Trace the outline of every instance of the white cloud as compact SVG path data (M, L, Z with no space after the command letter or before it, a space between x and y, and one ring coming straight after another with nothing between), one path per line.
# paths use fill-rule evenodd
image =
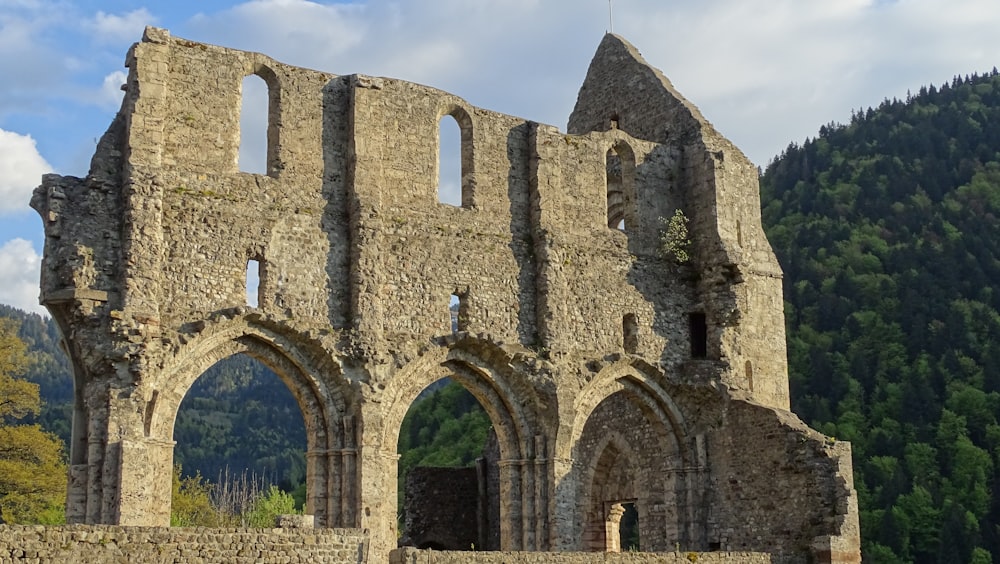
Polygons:
M369 23L361 16L368 10L365 5L322 4L305 0L252 0L211 15L197 14L188 22L194 39L206 38L229 47L261 52L287 63L327 69L340 58L345 49L360 42Z
M155 25L157 20L147 9L143 8L120 15L110 14L100 11L85 23L85 27L94 35L95 41L103 43L122 43L127 44L137 41L146 25Z
M28 311L47 315L46 309L38 304L40 270L41 266L41 258L35 251L30 242L19 238L15 238L4 243L0 248L0 302Z
M99 93L98 100L99 104L110 109L117 108L121 103L124 93L120 87L127 81L127 74L122 71L113 71L104 77Z
M32 190L41 183L41 175L49 172L53 169L38 152L35 140L30 136L0 129L0 214L23 211L27 209Z

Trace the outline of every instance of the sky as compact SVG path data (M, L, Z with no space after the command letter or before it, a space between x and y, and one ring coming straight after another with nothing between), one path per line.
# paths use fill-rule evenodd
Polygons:
M348 1L254 0L250 1L0 0L0 302L44 314L37 302L43 236L41 220L27 205L44 172L84 177L97 142L120 106L125 54L147 24L168 28L174 36L263 53L285 63L341 74L359 73L410 80L455 93L473 105L564 128L588 65L603 35L611 28L636 46L715 127L739 146L756 164L764 166L790 144L814 136L822 124L850 121L851 112L964 75L1000 67L1000 0L613 0L613 17L609 17L609 0L360 0Z

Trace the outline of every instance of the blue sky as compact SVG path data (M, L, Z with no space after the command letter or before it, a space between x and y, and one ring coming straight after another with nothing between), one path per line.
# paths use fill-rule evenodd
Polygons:
M42 236L40 219L26 204L44 171L84 177L96 143L119 107L125 53L147 24L168 28L173 35L265 53L286 63L342 74L359 73L396 77L427 84L458 94L474 105L564 127L593 52L608 27L608 0L375 0L344 2L293 0L133 2L88 0L0 0L0 217L0 302L39 312L37 292ZM762 167L791 141L814 135L821 124L849 120L852 109L877 105L885 97L901 97L925 84L940 84L954 75L988 71L1000 63L1000 1L985 0L614 0L614 31L635 44L713 124Z

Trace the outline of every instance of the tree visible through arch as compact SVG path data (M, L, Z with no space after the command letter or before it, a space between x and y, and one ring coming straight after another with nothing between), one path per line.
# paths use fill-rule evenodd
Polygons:
M397 449L400 456L398 464L398 516L402 542L421 547L431 546L453 550L468 550L478 545L483 550L489 543L489 514L493 513L487 488L490 461L483 456L491 426L490 419L477 399L459 384L447 378L430 384L412 404L401 424Z
M199 476L208 484L217 526L249 524L262 499L277 495L272 486L289 496L294 494L298 510L302 509L306 497L305 430L301 409L289 389L273 372L260 362L240 353L217 362L195 381L181 403L174 426L174 462L187 478ZM211 523L184 523L206 525Z

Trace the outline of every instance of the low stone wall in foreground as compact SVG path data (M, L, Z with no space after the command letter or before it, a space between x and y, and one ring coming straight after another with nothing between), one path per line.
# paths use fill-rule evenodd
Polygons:
M771 555L763 553L741 552L679 552L657 553L627 552L620 553L542 552L466 552L419 550L412 548L401 548L391 552L388 564L655 564L773 564Z
M124 564L268 563L279 564L316 563L339 564L359 564L367 561L367 536L364 531L356 529L327 529L165 528L76 525L62 526L28 526L0 525L0 564L52 563Z

